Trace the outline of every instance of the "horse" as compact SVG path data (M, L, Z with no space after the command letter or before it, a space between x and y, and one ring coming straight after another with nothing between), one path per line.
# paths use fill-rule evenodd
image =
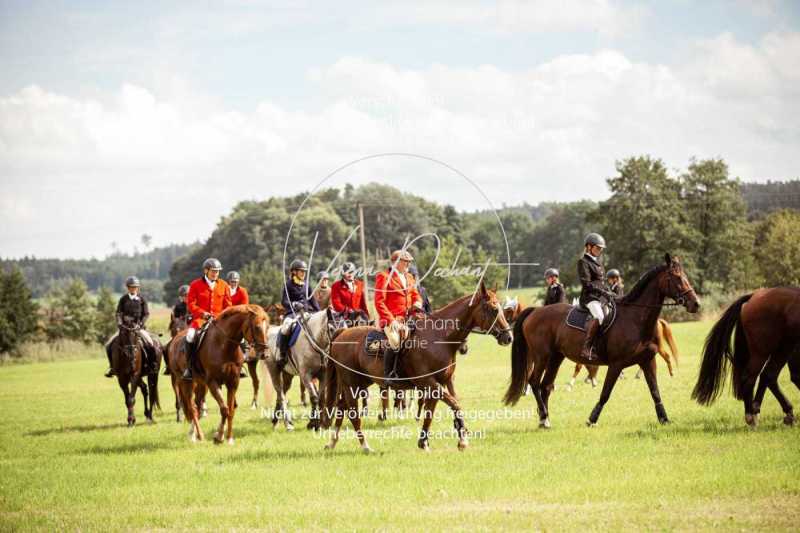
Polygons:
M791 379L800 389L800 287L777 287L761 289L741 297L731 304L712 328L705 341L699 376L691 396L701 405L711 405L722 391L728 367L732 365L732 390L735 398L743 401L745 413L745 423L752 428L757 427L760 405L766 388L770 389L781 404L785 415L784 423L791 426L795 421L792 405L787 400L778 386L777 377L783 366L790 362ZM759 393L754 400L753 393L756 381L760 374L762 380L759 386ZM730 341L735 330L733 349Z
M529 384L536 399L539 415L539 428L550 428L548 400L559 368L565 357L582 364L605 365L609 367L599 400L586 422L589 427L596 425L603 407L607 402L622 370L637 363L642 369L655 406L656 414L660 423L667 424L669 420L661 399L655 371L655 355L658 350L657 337L657 321L666 298L672 298L691 313L698 313L700 302L678 258L665 254L665 263L652 269L643 275L628 295L617 301L617 316L610 328L596 342L597 359L587 360L580 356L585 333L567 325L566 320L573 307L565 303L526 309L515 324L511 358L511 380L503 400L508 405L516 404Z
M302 384L308 392L311 405L311 412L306 429L319 430L319 422L320 394L318 384L324 373L324 360L333 334L336 328L333 317L329 308L309 315L303 311L297 313L298 320L295 326L302 328L294 345L289 349L288 360L282 369L279 369L275 357L267 357L266 364L276 395L276 401L272 419L273 428L282 419L286 429L291 431L294 427L286 396L293 376L298 376ZM278 354L277 334L269 337L269 354Z
M136 424L134 409L137 387L141 390L144 401L144 414L149 422L153 422L153 407L161 408L158 395L158 373L162 356L161 347L157 340L153 338L156 355L156 367L148 371L146 385L143 378L144 364L144 347L138 333L139 327L121 324L119 328L119 334L112 346L112 361L119 386L123 393L127 409L127 423L130 428Z
M169 370L169 375L171 379L171 385L175 398L176 422L181 423L183 415L183 410L180 391L180 386L181 374L178 370L178 356L181 352L177 349L172 349L173 342L179 334L187 329L189 325L185 319L176 319L173 315L170 320L169 329L171 333L171 338L164 347L165 359L164 363ZM195 405L200 414L200 419L207 416L208 411L205 399L206 398L207 388L203 383L196 384L194 397L195 401Z
M672 363L673 358L677 366L679 355L678 349L674 339L670 325L665 319L659 318L657 324L657 335L658 353L666 363L669 371L670 377L674 377L674 371ZM595 365L585 365L588 375L583 382L590 383L594 389L597 385L597 377L599 370L599 366ZM575 383L576 379L584 365L580 363L576 363L573 374L567 386L567 390L571 390ZM641 368L636 371L635 379L640 379L642 374ZM620 373L620 379L624 375Z
M203 339L197 348L195 359L197 367L193 373L193 381L180 380L179 386L182 406L186 417L192 423L188 438L193 442L205 439L199 424L197 407L192 400L197 391L197 385L205 385L219 405L221 417L220 423L214 435L214 443L222 443L225 439L230 445L234 444L233 431L233 422L237 405L235 397L240 380L239 376L244 358L239 345L243 338L254 347L259 357L263 356L267 347L266 338L269 318L260 306L251 304L228 307L216 317L209 320ZM185 342L173 342L170 349L175 366L172 370L174 376L181 376L187 365ZM181 332L173 341L183 341L186 332ZM221 388L224 384L227 390L227 400L222 397Z
M403 344L405 349L398 359L399 380L392 382L391 387L405 390L416 388L424 399L425 413L417 444L421 450L429 451L430 427L437 402L441 398L454 412L454 427L458 437L458 450L465 450L468 444L468 434L460 404L452 389L452 380L455 370L457 350L473 329L477 328L494 336L499 345L511 344L512 335L495 292L487 289L482 280L476 293L458 299L420 319L415 320L416 327ZM341 427L345 414L353 425L362 450L366 453L372 452L362 431L358 399L364 390L372 384L384 385L382 359L368 354L365 348L365 340L372 327L360 326L341 330L333 337L324 381L325 408L322 413L322 427L327 428L334 426L326 449L333 450L337 444Z

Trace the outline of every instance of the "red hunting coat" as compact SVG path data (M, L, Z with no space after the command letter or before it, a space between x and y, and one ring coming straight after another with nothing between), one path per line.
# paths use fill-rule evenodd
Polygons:
M351 292L345 280L341 279L333 283L331 288L330 301L331 305L336 312L341 313L349 313L353 311L362 311L367 314L368 312L364 291L363 281L359 280L353 280L354 290Z
M194 280L190 285L187 300L187 307L193 319L191 325L194 328L200 328L205 321L202 317L205 312L209 313L216 317L224 310L232 305L229 286L223 279L217 279L213 292L203 277Z
M396 271L387 270L378 273L376 277L374 303L379 316L379 327L386 327L393 319L404 320L408 311L418 302L422 301L419 293L416 288L414 276L407 272L405 273L406 287L404 288L400 278L401 274Z
M247 291L244 287L238 286L236 293L231 296L232 305L245 305L249 304L249 295Z

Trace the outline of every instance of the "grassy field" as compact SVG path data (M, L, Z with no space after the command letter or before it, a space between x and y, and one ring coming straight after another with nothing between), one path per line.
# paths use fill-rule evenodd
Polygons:
M800 429L783 427L777 401L767 398L758 431L745 430L741 405L726 394L713 408L701 408L690 400L701 343L709 323L687 323L674 326L683 356L677 377L670 379L660 364L661 392L673 424L659 426L644 382L629 377L618 385L596 428L583 425L600 391L582 383L569 392L563 386L572 367L563 366L551 401L553 430L537 430L533 398L529 397L506 413L500 401L509 375L509 348L498 348L489 337L471 338L471 353L459 360L456 384L474 436L467 452L458 452L453 437L434 438L429 455L417 450L415 420L394 418L382 425L371 415L366 424L367 430L393 429L410 437L370 438L376 454L363 456L349 432L334 453L323 452L324 441L300 428L293 433L273 429L259 410L241 409L237 414L236 445L189 444L186 425L174 423L171 394L165 379L160 382L163 411L153 425L142 424L141 401L137 404L140 425L128 430L122 396L115 382L102 377L106 362L100 358L0 367L0 529L83 530L184 528L293 530L298 528L365 530L473 529L797 530L800 523ZM449 413L441 408L433 429L445 431L452 427ZM784 375L781 383L796 404L800 396ZM202 426L210 434L218 416L215 407ZM240 405L248 405L250 384L245 382L239 394ZM298 406L296 388L289 398Z

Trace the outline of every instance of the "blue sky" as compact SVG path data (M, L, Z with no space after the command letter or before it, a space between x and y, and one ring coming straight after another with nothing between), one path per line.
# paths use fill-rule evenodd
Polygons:
M495 204L602 197L615 160L644 152L659 156L678 173L692 157L723 157L743 180L787 179L799 176L791 154L798 150L799 3L774 1L628 2L593 0L554 2L244 2L175 3L159 2L3 2L0 6L0 170L6 193L0 203L0 223L11 230L0 235L0 256L103 256L112 240L129 250L145 231L159 244L205 238L219 219L239 200L309 190L334 167L361 156L386 151L409 151L439 158L472 176ZM355 170L337 182L383 180L464 209L486 208L481 195L453 192L452 176L395 160ZM120 221L115 203L135 189L141 220ZM203 218L177 205L202 204Z

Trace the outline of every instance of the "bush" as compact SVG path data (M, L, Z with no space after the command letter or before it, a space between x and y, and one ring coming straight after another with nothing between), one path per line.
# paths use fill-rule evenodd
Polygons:
M18 269L14 268L7 273L0 269L0 353L13 352L24 342L30 340L36 333L38 328L37 307L22 274Z

